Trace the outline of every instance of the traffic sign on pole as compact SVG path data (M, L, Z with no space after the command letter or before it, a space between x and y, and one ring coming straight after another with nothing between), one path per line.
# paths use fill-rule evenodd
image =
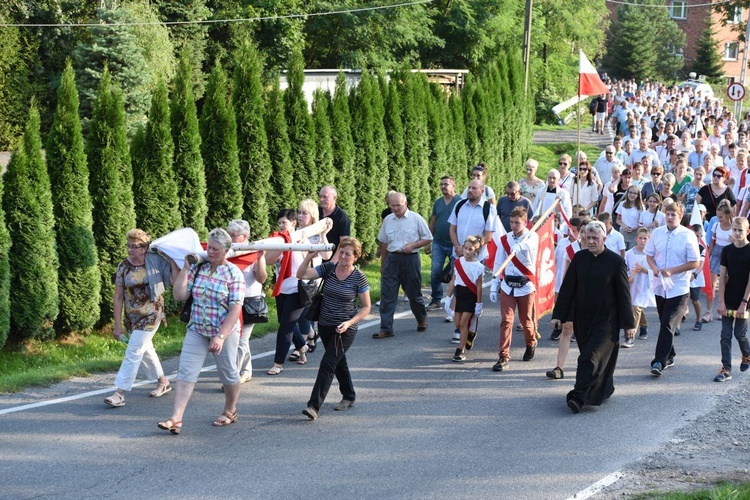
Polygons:
M735 82L728 86L726 94L727 93L728 98L736 102L744 100L745 94L745 87L739 82Z

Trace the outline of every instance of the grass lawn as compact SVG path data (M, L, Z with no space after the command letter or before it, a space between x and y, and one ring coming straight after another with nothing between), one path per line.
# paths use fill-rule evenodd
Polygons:
M533 126L533 132L542 131L562 131L577 130L577 120L571 120L571 122L567 124L563 125L549 124L538 124ZM587 125L584 120L581 125L583 130L585 130ZM588 124L590 127L590 122Z
M111 326L102 330L86 335L72 335L61 339L46 341L30 340L18 345L5 347L0 353L0 393L16 392L32 386L45 386L76 376L84 376L98 372L116 371L121 363L125 349L125 345L111 337ZM186 325L175 316L169 318L166 327L163 323L154 339L155 348L162 358L177 355L181 349ZM367 276L371 289L371 299L373 304L380 299L380 269L379 260L359 267ZM275 301L271 298L268 302L269 308L269 323L256 325L253 332L253 338L259 338L278 329L276 318ZM422 267L423 285L429 287L430 269L430 258L422 254Z
M709 490L704 490L682 493L655 492L651 493L635 495L627 498L636 499L675 500L733 500L746 499L750 498L750 482L740 483L721 482L718 486Z

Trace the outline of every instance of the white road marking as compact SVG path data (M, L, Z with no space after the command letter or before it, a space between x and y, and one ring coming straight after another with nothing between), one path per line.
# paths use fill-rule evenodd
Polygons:
M613 484L623 476L623 475L619 470L610 474L583 490L565 500L578 500L590 498L600 492L605 488Z

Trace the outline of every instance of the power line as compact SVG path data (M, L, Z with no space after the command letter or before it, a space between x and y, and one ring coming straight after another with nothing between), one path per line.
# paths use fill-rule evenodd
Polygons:
M645 7L672 8L672 5L660 4L647 4L634 2L630 2L619 0L605 0L606 4L607 3L630 6ZM730 3L737 0L718 0L720 1L706 3L702 4L685 4L685 7L688 8L714 6Z
M346 9L334 11L267 16L249 18L219 19L188 21L175 21L137 22L110 24L102 23L42 23L38 24L26 23L0 23L0 27L23 27L27 28L50 27L66 27L70 28L81 27L112 27L135 26L164 25L216 24L221 23L230 23L253 22L270 20L302 18L365 12L397 8L423 4L431 3L435 0L417 0L409 2L394 4L377 6Z

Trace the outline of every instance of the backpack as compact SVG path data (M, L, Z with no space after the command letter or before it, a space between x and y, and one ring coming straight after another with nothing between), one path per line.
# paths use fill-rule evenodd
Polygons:
M485 201L483 205L483 214L484 220L486 223L489 217L490 209L490 201ZM458 219L459 210L467 203L468 199L463 199L458 202L455 206L455 214Z

